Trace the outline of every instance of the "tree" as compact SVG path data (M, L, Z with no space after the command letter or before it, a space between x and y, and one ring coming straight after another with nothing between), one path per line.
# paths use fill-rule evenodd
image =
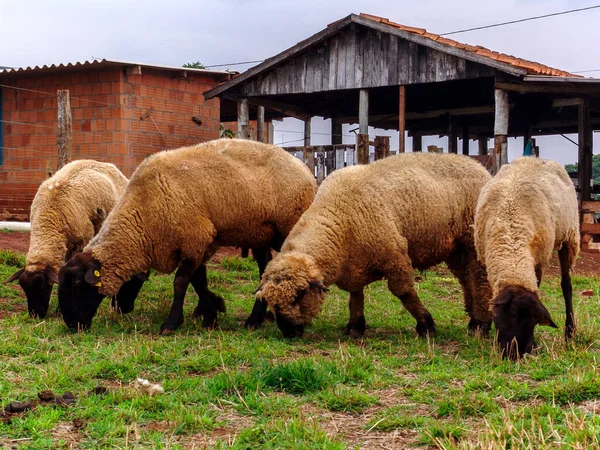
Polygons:
M183 64L183 67L186 68L205 69L207 68L204 65L198 61L197 62L187 63Z
M592 160L592 177L595 185L600 185L600 154L596 155L593 155ZM578 162L573 164L569 164L564 167L570 173L574 173L578 172Z

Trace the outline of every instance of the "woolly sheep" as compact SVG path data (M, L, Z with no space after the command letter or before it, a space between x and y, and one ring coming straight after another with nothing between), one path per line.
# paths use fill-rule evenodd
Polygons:
M548 311L540 301L539 287L545 267L549 264L553 250L558 250L562 275L561 286L565 300L566 312L565 335L567 339L571 337L575 329L572 305L572 290L570 273L579 250L579 226L578 207L575 189L565 169L556 162L530 157L524 157L502 167L498 173L482 190L477 207L475 221L475 244L479 259L485 264L494 296L490 306L497 331L500 350L504 355L513 358L531 351L535 345L533 332L536 324L556 327ZM512 343L516 340L517 348Z
M30 244L25 267L11 276L6 282L17 280L26 294L29 312L32 317L44 318L47 313L53 284L57 282L57 273L64 263L73 254L80 251L96 233L126 187L128 179L112 164L88 160L77 160L66 165L41 184L36 194L31 207L31 231Z
M417 321L417 333L422 336L435 334L434 319L422 304L413 286L413 268L424 269L445 261L462 285L466 310L471 318L469 328L487 333L491 323L487 303L491 295L484 269L477 259L473 245L472 226L475 207L479 191L491 176L478 162L467 157L450 154L432 154L415 153L393 156L366 166L356 166L336 171L323 182L313 203L294 227L279 253L267 266L256 297L265 300L275 314L278 325L285 337L300 336L305 326L319 313L327 286L334 284L350 293L350 319L345 330L348 335L361 336L366 329L363 287L376 280L387 278L389 290L401 300L404 306Z
M149 157L138 167L119 203L108 218L97 236L78 254L71 258L59 273L59 302L65 322L72 329L88 329L103 296L116 294L133 275L151 269L170 274L177 268L174 284L174 300L169 314L161 327L161 334L169 334L183 323L183 303L186 290L190 282L200 296L193 316L203 316L203 326L216 326L217 310L222 310L223 301L206 289L206 269L203 265L220 245L252 248L261 273L271 257L271 247L277 250L300 216L313 200L316 189L314 177L302 162L278 147L244 140L221 139L194 146L160 152ZM267 304L257 301L245 325L254 327L264 320Z

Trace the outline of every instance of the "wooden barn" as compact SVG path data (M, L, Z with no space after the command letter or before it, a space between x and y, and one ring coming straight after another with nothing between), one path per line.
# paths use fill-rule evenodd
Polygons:
M449 136L449 152L459 152L458 141L462 139L462 152L469 154L469 140L478 140L479 155L472 155L488 165L492 172L508 161L507 138L521 136L526 144L533 136L578 133L579 172L575 180L585 214L585 222L593 222L598 203L590 202L592 193L600 192L600 186L592 185L592 134L594 127L600 128L600 79L590 79L534 62L489 50L480 46L466 45L419 28L405 26L377 16L351 14L305 40L205 93L206 99L221 97L221 121L238 121L238 135L246 138L248 120L258 120L258 124L279 116L294 117L305 121L305 145L310 151L310 117L317 116L332 119L332 146L323 151L334 151L341 142L341 128L344 123L359 123L356 150L358 163L367 163L369 143L368 126L399 131L400 152L405 151L405 135L413 137L413 151L421 151L423 136ZM585 234L600 233L600 223L585 223L582 228ZM591 235L585 235L584 246L591 242Z

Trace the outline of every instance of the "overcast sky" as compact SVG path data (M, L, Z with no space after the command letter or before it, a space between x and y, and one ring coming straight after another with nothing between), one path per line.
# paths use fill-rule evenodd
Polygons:
M600 0L425 0L418 1L360 0L297 1L283 0L194 0L0 0L0 65L18 67L71 62L102 58L179 66L187 62L199 61L206 65L263 59L275 55L324 28L330 23L352 13L368 12L404 24L421 27L439 33L600 4ZM456 40L479 45L569 71L600 69L600 9L451 36ZM565 163L576 161L576 146L561 138L538 139L542 155ZM276 143L300 138L301 124L295 120L276 124ZM517 155L522 144L510 139L509 148L511 157ZM314 134L313 143L330 143L327 136ZM327 126L314 121L313 130L317 133L326 132ZM600 140L595 132L595 153L600 153ZM397 148L397 133L389 133L394 137L391 148ZM230 68L242 71L251 66L232 66ZM584 75L600 77L600 71ZM437 145L446 146L446 139L441 139ZM424 145L434 142L426 140Z

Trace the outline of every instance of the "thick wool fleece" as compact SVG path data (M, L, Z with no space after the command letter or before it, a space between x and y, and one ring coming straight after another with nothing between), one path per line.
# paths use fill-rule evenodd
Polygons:
M30 245L26 260L26 271L44 270L48 265L56 274L71 254L81 251L99 229L125 189L128 180L113 164L87 160L77 160L66 165L40 185L31 207L31 232Z
M477 261L473 245L472 227L475 208L480 189L491 177L480 163L467 157L449 154L410 153L390 157L369 165L349 167L335 172L323 182L311 206L300 219L286 240L281 251L267 267L259 294L275 311L280 310L294 324L307 324L321 309L323 293L318 289L310 289L310 281L322 281L327 286L334 283L342 289L353 293L362 291L364 286L383 277L387 278L390 289L396 296L413 295L419 302L413 287L413 268L424 269L446 260L465 288L466 310L483 320L489 320L487 305L490 295L484 270ZM351 297L351 316L355 307L362 309L362 294ZM410 310L410 301L403 304ZM422 314L414 309L415 315Z
M114 295L123 283L135 274L151 268L167 274L174 271L181 261L189 260L199 264L209 258L216 247L223 245L251 248L265 247L277 238L285 238L301 215L313 200L317 187L314 177L302 162L282 149L274 146L245 140L220 139L194 146L160 152L149 157L136 169L121 200L107 219L99 233L86 247L101 264L101 294Z
M571 268L579 251L579 226L578 207L575 189L565 169L556 162L532 157L523 157L503 166L496 176L483 188L477 206L475 222L475 244L479 259L485 263L494 297L506 286L517 286L538 293L536 267L541 274L549 263L553 251L565 245L569 248Z

